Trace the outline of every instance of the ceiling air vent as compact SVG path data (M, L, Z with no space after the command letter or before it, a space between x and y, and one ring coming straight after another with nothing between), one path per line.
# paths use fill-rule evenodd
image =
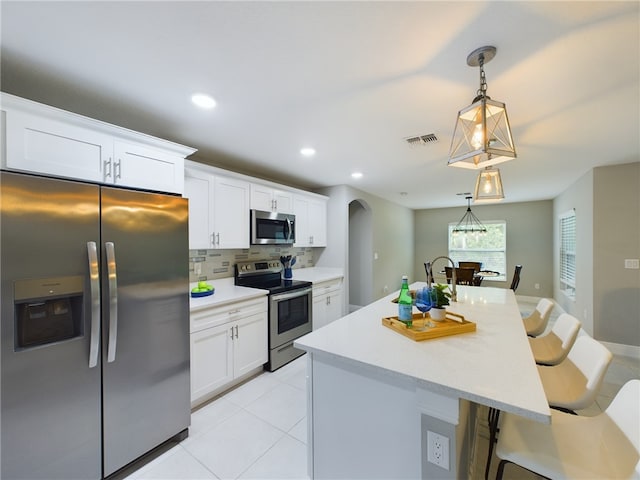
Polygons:
M425 145L439 141L435 134L431 133L427 134L418 136L410 137L405 138L406 142L413 147Z

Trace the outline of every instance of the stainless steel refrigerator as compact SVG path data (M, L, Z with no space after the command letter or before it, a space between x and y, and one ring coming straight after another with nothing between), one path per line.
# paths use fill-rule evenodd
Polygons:
M0 172L0 302L1 306L0 475L1 479L91 479L109 476L163 442L186 436L190 420L188 254L188 202L180 197L115 188L9 172Z

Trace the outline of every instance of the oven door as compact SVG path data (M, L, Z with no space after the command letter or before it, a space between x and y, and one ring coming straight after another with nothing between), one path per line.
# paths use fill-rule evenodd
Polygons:
M270 295L269 316L269 344L271 350L293 340L312 331L312 291L311 287L304 288Z

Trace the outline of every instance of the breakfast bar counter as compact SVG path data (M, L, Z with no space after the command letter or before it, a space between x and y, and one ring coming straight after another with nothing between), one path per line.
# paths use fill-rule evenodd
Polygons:
M382 318L397 315L396 292L297 340L294 345L308 352L308 398L309 474L314 478L467 478L477 406L484 405L546 423L550 422L550 412L513 292L506 289L458 286L458 301L446 309L461 315L476 324L476 331L417 342L398 333L382 324ZM434 432L448 439L446 463L427 461L427 432ZM421 288L425 283L414 283L411 289Z

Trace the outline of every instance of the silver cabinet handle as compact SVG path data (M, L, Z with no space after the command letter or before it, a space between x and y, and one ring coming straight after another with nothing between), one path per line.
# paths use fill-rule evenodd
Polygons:
M119 159L114 165L114 179L120 179L121 177L121 160Z
M105 247L107 263L109 306L109 337L107 354L107 362L114 362L116 357L117 335L117 326L118 322L117 315L118 300L117 295L117 276L114 242L106 242Z
M230 329L230 337L233 341L234 335L233 331L234 331L233 325Z
M89 364L89 368L96 367L99 353L100 333L100 293L99 274L97 250L96 242L90 241L87 244L89 273L91 306L91 326L90 341Z
M210 242L213 247L215 244L215 232L212 232L210 236Z
M236 325L235 328L235 337L237 340L238 336L238 325Z
M104 168L105 172L104 175L105 179L112 176L112 160L110 156L109 160L105 161L104 162ZM108 167L108 171L107 169Z
M215 242L219 247L220 243L220 233L218 233L220 232L216 233L216 242Z

